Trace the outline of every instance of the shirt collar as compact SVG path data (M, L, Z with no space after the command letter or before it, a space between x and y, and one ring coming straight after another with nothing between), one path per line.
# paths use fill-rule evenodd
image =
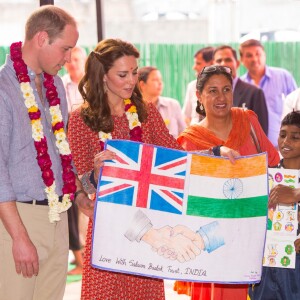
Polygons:
M158 97L158 100L156 105L157 109L159 106L164 106L164 107L168 106L168 105L164 99L163 97Z
M271 74L270 68L266 65L265 68L265 73L263 77L261 78L266 78L264 77L270 78L272 77ZM249 83L253 82L252 81L252 77L251 79L249 72L246 73L246 78Z
M7 65L10 67L15 74L15 70L13 66L13 60L12 62L10 54L7 54L6 61ZM31 70L29 66L27 66L28 74L31 82L35 80L36 74L33 70ZM42 73L42 77L44 80L44 76Z

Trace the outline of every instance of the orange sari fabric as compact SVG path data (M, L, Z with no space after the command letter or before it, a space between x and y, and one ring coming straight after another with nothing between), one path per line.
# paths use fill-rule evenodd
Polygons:
M222 145L237 151L242 155L247 155L256 154L257 151L250 133L250 121L256 133L256 134L263 152L267 152L268 156L268 162L269 166L276 166L279 162L279 156L277 151L265 135L258 121L256 114L250 110L244 110L240 108L231 108L232 124L232 129L226 141L219 139L212 131L197 124L190 126L178 137L177 141L188 151L206 150L219 145ZM248 285L244 284L233 285L225 284L196 283L176 281L174 288L178 293L190 295L192 300L232 300L247 300L247 295Z
M178 138L177 141L181 144L182 139L185 138L191 141L197 148L197 150L205 150L213 147L217 145L222 145L227 147L238 151L245 142L247 138L250 134L250 126L249 115L254 114L251 110L245 110L237 108L231 108L232 122L232 129L229 136L227 141L224 141L215 136L214 133L209 130L208 129L198 125L194 125L189 127L184 131L181 134Z

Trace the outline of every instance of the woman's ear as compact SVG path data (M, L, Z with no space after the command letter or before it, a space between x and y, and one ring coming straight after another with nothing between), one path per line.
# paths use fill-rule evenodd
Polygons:
M196 96L198 100L199 103L201 103L201 95L197 89L196 92Z
M141 80L137 83L139 83L139 86L142 93L143 91L145 86L145 82Z

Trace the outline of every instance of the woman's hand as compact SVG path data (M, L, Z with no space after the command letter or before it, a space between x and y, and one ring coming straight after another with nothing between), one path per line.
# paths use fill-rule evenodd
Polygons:
M235 158L239 157L241 156L239 152L225 146L221 146L220 148L220 152L221 156L229 158L230 161L233 165L235 162Z
M97 183L98 181L100 170L100 168L104 166L104 161L107 160L111 160L116 158L116 154L113 152L109 150L105 150L101 152L96 154L94 158L94 178Z

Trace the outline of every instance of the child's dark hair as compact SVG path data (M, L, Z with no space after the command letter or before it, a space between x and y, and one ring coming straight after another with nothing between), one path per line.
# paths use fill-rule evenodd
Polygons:
M289 113L282 119L281 126L288 125L294 125L300 128L300 111L293 111Z

